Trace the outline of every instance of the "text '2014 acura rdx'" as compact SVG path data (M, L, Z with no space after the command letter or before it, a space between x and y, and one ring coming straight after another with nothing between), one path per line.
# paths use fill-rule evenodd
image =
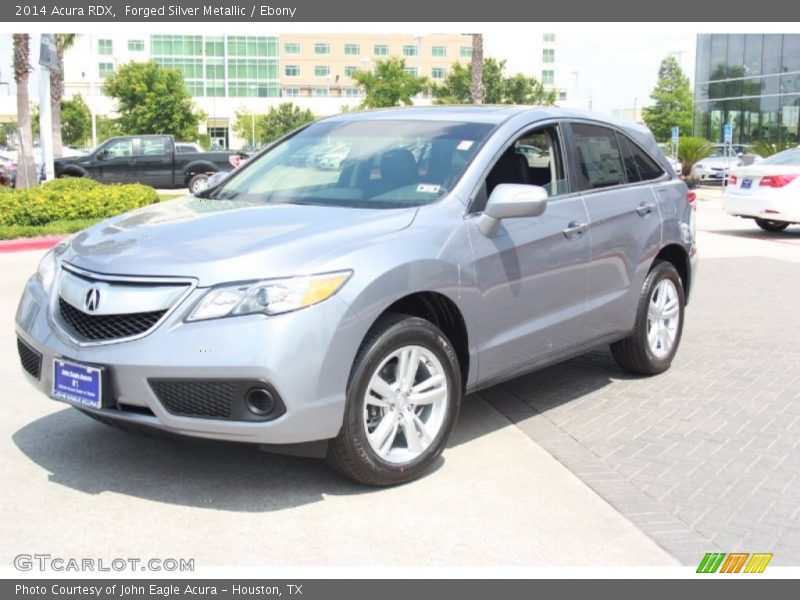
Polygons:
M673 172L648 130L629 123L563 109L485 106L394 109L342 115L319 121L287 136L200 196L169 201L112 218L81 232L48 252L25 288L16 319L19 355L30 380L39 390L109 424L143 426L191 436L318 450L338 469L356 481L377 485L397 484L418 477L444 449L464 395L607 343L624 370L651 375L667 370L678 348L695 262L693 195Z

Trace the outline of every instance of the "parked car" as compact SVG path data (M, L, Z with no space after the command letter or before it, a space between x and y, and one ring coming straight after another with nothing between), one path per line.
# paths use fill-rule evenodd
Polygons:
M205 189L210 175L216 172L233 170L241 157L236 153L226 151L181 153L176 151L176 145L171 135L115 136L101 144L87 155L70 158L62 158L55 161L55 176L88 176L103 183L132 183L137 182L160 188L188 187L193 193Z
M715 144L713 153L707 157L697 162L691 169L691 176L696 179L708 182L723 182L729 171L738 167L757 163L763 158L753 152L748 145L732 145L730 152L726 157L724 144Z
M0 156L0 186L9 187L14 187L16 180L16 171L17 167L16 162L5 156Z
M798 203L800 196L800 148L794 148L776 154L763 160L757 164L732 170L723 198L723 209L730 215L754 219L756 224L765 231L774 232L785 230L790 224L800 223L800 207Z
M321 120L291 134L200 195L164 202L112 218L81 232L48 252L26 285L16 318L19 355L30 382L42 392L111 425L154 428L184 435L252 443L293 452L317 453L354 480L373 485L397 484L421 476L446 446L464 395L609 343L620 367L644 376L668 370L678 348L696 263L693 193L673 174L648 129L628 122L567 109L477 106L409 108L343 114ZM313 166L334 144L350 149L336 169ZM531 168L521 148L534 145L552 158L545 166Z

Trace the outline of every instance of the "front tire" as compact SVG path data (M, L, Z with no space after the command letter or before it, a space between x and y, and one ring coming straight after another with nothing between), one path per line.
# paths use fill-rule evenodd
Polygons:
M770 232L779 232L784 230L788 227L789 223L778 221L758 219L755 219L756 225L762 229L762 230Z
M366 485L385 486L409 482L424 473L442 451L457 419L462 396L460 368L454 349L444 334L430 322L420 318L393 314L381 318L367 336L356 357L348 386L343 426L338 436L329 444L328 461L334 468L353 480Z
M645 281L638 305L634 331L630 336L611 345L612 354L620 367L634 374L652 375L664 372L669 368L679 346L683 327L685 298L683 286L678 272L671 263L658 261L654 264Z

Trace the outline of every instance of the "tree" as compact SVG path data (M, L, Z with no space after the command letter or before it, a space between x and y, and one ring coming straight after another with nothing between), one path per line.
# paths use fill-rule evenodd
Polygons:
M96 132L98 144L108 139L122 134L117 119L115 119L105 115L96 115Z
M59 108L61 116L61 137L67 146L83 146L91 136L91 111L80 95L76 95L74 98L60 101ZM39 123L39 109L37 105L32 112L32 130L34 139L40 135Z
M62 138L63 132L62 123L61 104L64 91L63 81L64 63L64 51L73 46L77 34L56 34L56 49L58 68L50 72L50 94L52 125L53 149L54 157L57 158L61 157L63 153L63 142Z
M555 92L545 90L542 84L534 78L519 74L509 77L504 76L506 62L489 57L483 60L482 79L484 87L484 101L488 104L530 104L549 105L555 102ZM438 104L466 104L471 102L472 67L467 67L455 62L442 85L433 87L434 101Z
M650 96L654 102L653 106L645 107L642 112L645 124L649 127L658 141L665 142L671 139L671 128L677 125L681 132L690 132L692 125L692 94L688 77L683 72L678 62L674 56L670 55L663 59L659 68L657 84Z
M269 143L305 124L316 120L315 116L309 109L303 110L289 101L278 105L270 107L268 113L255 115L255 145L261 145ZM237 136L250 141L253 136L253 113L244 109L235 110L235 118L233 129Z
M19 189L37 186L38 182L33 154L33 143L30 106L28 94L28 86L29 74L32 70L30 62L30 36L26 34L13 34L14 57L13 61L15 82L17 91L17 115L19 131L19 141L16 185Z
M142 134L172 134L177 140L192 140L197 138L199 121L205 116L194 108L191 95L187 89L180 70L161 66L153 61L148 62L131 62L120 67L118 71L107 78L103 89L105 94L117 100L119 117L117 121L120 132L125 135Z
M483 38L482 34L472 34L472 41L471 73L470 94L472 104L483 104L485 94L485 90L483 80Z
M396 57L392 57L387 60L376 62L374 71L355 71L351 76L354 81L365 89L365 100L361 103L362 108L372 108L391 107L401 105L412 105L412 97L423 91L427 83L427 79L406 71L405 60Z

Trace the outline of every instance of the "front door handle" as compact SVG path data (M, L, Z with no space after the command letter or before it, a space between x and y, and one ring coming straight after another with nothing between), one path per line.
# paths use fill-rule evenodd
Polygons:
M651 202L643 202L637 207L636 212L641 216L645 216L653 211L656 207L655 203Z
M574 239L580 236L587 231L588 227L588 223L584 223L573 221L568 224L567 228L563 232L564 236L568 239Z

